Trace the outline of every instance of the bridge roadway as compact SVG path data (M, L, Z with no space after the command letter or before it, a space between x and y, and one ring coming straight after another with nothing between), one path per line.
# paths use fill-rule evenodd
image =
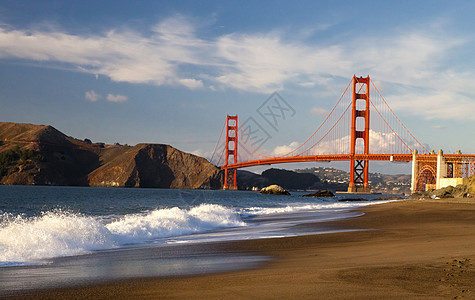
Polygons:
M341 161L351 161L351 154L340 154L338 155L318 155L302 156L280 157L269 158L267 159L254 160L221 166L221 169L235 169L263 165L267 165L284 163L307 162L318 162ZM382 161L405 162L410 162L413 158L413 154L358 154L353 157L356 160ZM475 155L467 154L443 154L447 162L462 162L465 160L475 160ZM417 161L437 161L437 154L417 154Z

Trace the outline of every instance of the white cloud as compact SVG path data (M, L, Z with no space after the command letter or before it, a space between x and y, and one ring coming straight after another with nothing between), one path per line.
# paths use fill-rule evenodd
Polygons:
M95 102L97 101L102 97L93 90L90 91L87 91L85 94L85 99L91 102Z
M391 132L382 132L370 130L369 147L370 154L385 154L389 153L396 154L404 153L404 154L412 152L403 144L405 143L410 149L417 149L421 152L422 147L413 140L405 140L404 143L396 136ZM332 140L325 140L316 145L308 155L318 155L341 154L350 154L350 136L348 135L341 138ZM363 140L358 140L356 147L356 153L364 153L364 144ZM307 149L302 146L302 151ZM339 149L339 152L334 150Z
M426 91L423 93L409 93L402 95L395 95L391 96L391 107L396 110L404 111L410 114L422 116L426 119L430 120L434 119L451 120L475 120L475 102L472 97L457 93L453 91L442 90L440 91Z
M317 85L317 82L313 81L309 81L307 82L303 82L299 83L299 87L300 86L307 88L313 87Z
M320 116L327 116L329 113L329 111L323 108L319 107L312 107L310 110L310 114Z
M433 32L419 28L409 32L390 32L385 36L358 36L341 40L334 38L331 43L310 43L305 39L315 31L326 30L326 26L299 30L303 34L287 41L288 32L278 31L245 34L236 32L207 39L201 38L196 26L185 17L176 15L154 25L148 34L126 29L112 29L107 32L90 35L71 34L55 28L31 30L12 30L10 26L0 24L0 58L11 58L45 62L52 64L68 65L75 70L109 77L112 81L178 86L195 89L207 86L211 89L230 88L261 93L269 93L283 88L289 83L308 88L322 86L330 88L334 83L334 78L349 78L352 74L363 75L369 74L374 78L391 86L398 84L421 90L418 94L410 93L396 100L391 97L391 106L395 109L406 109L410 105L412 113L430 118L458 118L473 120L475 114L470 114L474 106L475 89L473 85L474 71L458 71L455 67L446 67L444 61L454 49L463 45L466 41L437 29ZM434 88L444 92L433 92Z
M211 156L213 155L213 151L206 151L202 149L196 149L190 152L190 153L197 156L203 157L209 160L210 160Z
M299 145L299 143L294 141L295 142L292 142L288 145L284 145L275 147L273 151L272 150L272 155L277 156L281 156L287 154L292 151L296 149Z
M164 21L153 28L154 32L151 36L145 36L137 32L124 30L111 30L105 34L88 36L74 35L57 31L33 31L11 30L0 27L0 58L18 58L39 61L57 62L71 64L72 68L96 75L105 75L115 81L138 83L150 83L158 85L182 85L195 88L199 85L199 81L192 78L180 78L179 73L180 64L200 64L199 52L208 52L203 41L194 38L191 26L179 17L175 17Z
M352 52L352 57L359 63L354 66L362 73L360 75L370 74L379 80L414 86L418 86L436 88L438 83L443 83L448 79L444 76L441 76L442 61L445 55L450 54L451 49L463 45L465 41L443 35L437 35L433 33L428 33L421 30L398 35L389 36L384 38L378 37L368 38L364 40L352 41L347 46L357 50ZM365 43L366 47L353 47L361 42Z
M117 94L108 94L106 98L108 102L124 102L128 100L128 97L124 95Z
M216 45L218 51L217 55L229 63L223 68L224 74L216 78L221 83L239 89L268 93L280 89L286 81L296 80L303 75L309 76L318 73L336 73L340 75L348 74L350 62L344 55L339 46L317 47L311 47L301 43L285 43L278 34L271 33L266 35L255 35L231 34L218 38Z
M371 54L363 53L354 53L354 45L344 43L332 45L309 45L302 41L287 42L283 40L283 32L274 32L259 34L242 34L236 33L219 36L213 40L205 40L198 37L193 25L182 16L175 16L162 21L152 28L152 34L148 36L131 30L111 30L101 35L83 36L70 34L58 31L33 31L9 30L0 27L0 58L17 58L70 64L79 70L97 75L105 75L116 81L162 85L181 85L191 88L203 87L203 79L238 89L266 93L280 89L287 81L295 81L302 86L311 87L317 76L326 75L349 77L357 68L371 68L376 65L393 76L395 69L408 64L400 61L408 58L408 54L412 54L411 65L421 66L434 51L434 45L440 45L440 41L427 39L420 35L411 35L410 40L414 45L409 49L406 35L390 39L391 43L367 50ZM210 68L206 74L197 74L203 78L192 78L184 75L187 66L201 66ZM445 40L440 52L450 47L453 43ZM362 65L355 65L355 61Z
M308 27L301 29L297 36L302 39L310 38L310 37L319 32L325 31L334 26L336 24L332 24L328 23L326 24L317 24L316 26L312 27Z
M179 81L182 85L187 87L191 89L200 88L204 87L203 86L203 82L200 80L193 79L187 78L185 79L180 79Z
M128 100L128 97L124 95L117 94L113 94L109 93L106 97L106 100L110 102L124 102ZM91 102L96 102L102 98L104 98L99 94L98 94L93 90L92 90L85 93L85 99Z

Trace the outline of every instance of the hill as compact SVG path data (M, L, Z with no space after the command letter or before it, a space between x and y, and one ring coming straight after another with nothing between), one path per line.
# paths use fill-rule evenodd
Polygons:
M315 167L304 169L298 169L294 171L272 168L265 171L260 175L248 171L238 170L238 189L249 190L254 187L259 189L272 184L277 184L289 190L320 190L347 191L349 182L349 174L348 172L328 167L324 168L320 167ZM389 175L377 173L370 173L369 179L372 192L395 194L410 194L411 175L402 174L398 175Z
M391 194L410 194L411 180L411 175L405 174L391 175L376 173L369 173L369 181L372 192L386 193ZM315 168L300 169L294 170L299 173L311 173L319 177L321 181L318 188L324 188L339 191L346 191L349 183L349 172L344 171L329 167L313 167Z
M248 171L238 170L238 185L239 189L248 190L255 188L259 189L274 184L280 185L287 190L310 190L329 189L338 190L339 187L342 190L347 189L347 185L343 187L321 182L320 178L314 174L308 173L299 173L294 171L272 168L265 171L260 175Z
M313 174L309 173L297 173L292 171L281 169L276 169L272 168L263 172L262 176L268 179L273 183L281 186L286 189L293 190L302 190L311 189L321 180Z
M87 139L83 141L67 136L51 126L0 122L0 184L46 185L110 186L121 187L196 188L221 188L222 176L219 169L205 159L179 150L168 145L158 144L139 144L135 146L117 145L106 145L102 143L93 143Z

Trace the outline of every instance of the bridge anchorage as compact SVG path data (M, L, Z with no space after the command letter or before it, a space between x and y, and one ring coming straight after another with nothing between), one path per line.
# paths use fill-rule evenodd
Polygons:
M444 155L441 149L437 155L434 151L429 152L412 134L394 113L370 78L353 76L342 95L324 121L308 139L295 149L283 155L275 156L262 149L262 137L255 133L260 130L248 124L244 126L240 123L237 115L233 116L228 115L213 155L211 161L224 170L224 180L223 189L237 190L237 169L253 166L300 162L350 161L350 179L348 189L348 193L370 193L369 168L369 161L412 162L412 178L411 191L413 192L462 183L465 179L475 174L475 155L460 153ZM224 131L227 131L223 142Z

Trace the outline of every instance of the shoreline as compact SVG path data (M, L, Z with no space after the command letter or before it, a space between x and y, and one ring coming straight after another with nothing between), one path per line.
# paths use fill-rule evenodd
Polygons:
M475 297L475 250L475 199L443 199L438 200L407 200L369 206L356 210L366 213L360 217L300 226L308 227L324 225L340 229L363 229L355 231L282 238L226 242L218 243L213 246L215 253L226 252L243 253L273 257L270 261L260 264L257 268L213 274L123 280L107 283L48 290L22 294L10 299L25 299L68 298L85 299L126 298L147 299L167 298L182 299L186 298L229 299L255 298L352 299L386 299L419 298L443 299L458 297Z

